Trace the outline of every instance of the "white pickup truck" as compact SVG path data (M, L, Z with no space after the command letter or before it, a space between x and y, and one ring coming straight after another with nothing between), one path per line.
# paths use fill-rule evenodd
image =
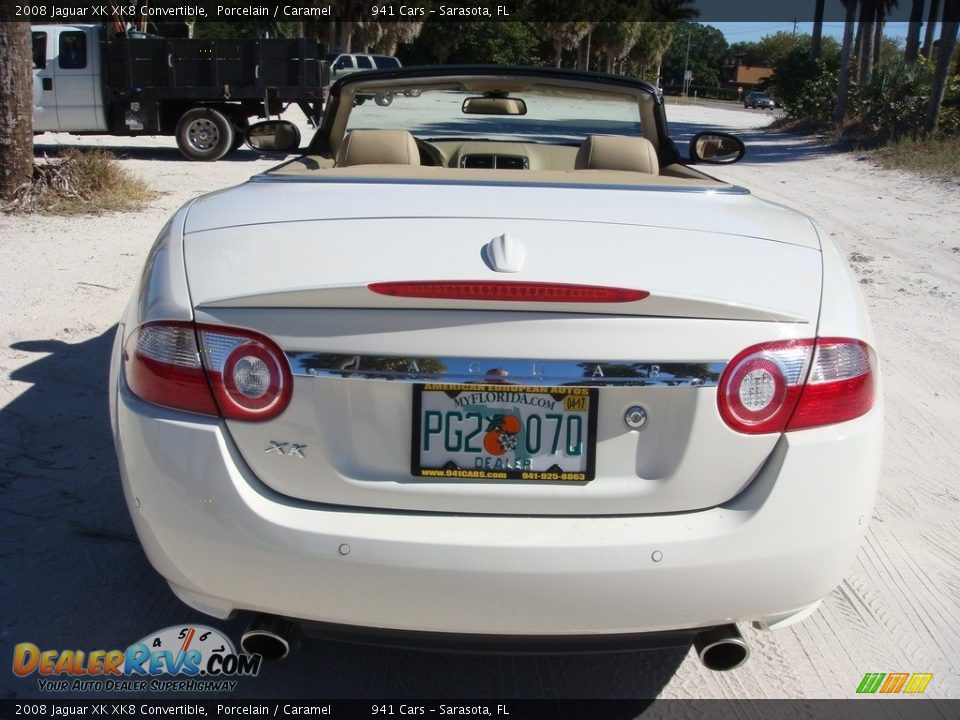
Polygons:
M250 118L275 116L291 103L296 103L310 119L319 120L329 76L323 45L306 39L232 40L175 39L138 35L112 35L100 24L33 25L34 132L65 131L78 134L143 135L174 135L182 154L193 160L216 160L242 145Z

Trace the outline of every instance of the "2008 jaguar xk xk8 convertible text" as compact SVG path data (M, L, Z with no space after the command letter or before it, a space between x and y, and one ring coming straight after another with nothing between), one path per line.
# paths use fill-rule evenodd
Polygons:
M882 419L879 372L869 322L852 277L835 245L810 218L702 174L695 165L738 161L745 150L737 138L701 132L684 160L669 137L661 95L645 82L601 74L509 67L440 67L355 74L335 84L322 124L305 154L241 185L190 201L163 228L117 334L111 378L113 427L130 514L151 563L186 604L222 619L239 610L257 613L243 647L282 655L290 622L329 636L466 648L533 649L630 647L694 642L708 667L730 668L747 658L736 622L773 630L805 617L839 583L866 529L878 480ZM251 128L251 145L280 148L297 142L292 126L270 121ZM394 98L388 105L355 101L381 92Z

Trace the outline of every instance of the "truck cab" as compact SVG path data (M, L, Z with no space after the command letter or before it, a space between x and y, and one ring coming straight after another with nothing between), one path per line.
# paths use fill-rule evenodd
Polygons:
M32 27L33 68L34 132L53 131L104 132L108 130L107 112L103 100L101 57L99 44L101 28L95 25L38 25Z

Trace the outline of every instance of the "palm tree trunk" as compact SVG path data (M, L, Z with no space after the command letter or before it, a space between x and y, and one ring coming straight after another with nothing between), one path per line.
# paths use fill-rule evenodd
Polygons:
M590 64L591 52L592 34L593 30L592 29L587 33L586 38L584 60L584 64L583 66L585 70L590 70Z
M862 0L862 5L860 17L860 26L862 27L861 44L859 51L858 62L859 66L858 79L860 86L864 86L869 83L871 77L874 29L874 21L876 14L876 0Z
M911 10L909 20L909 25L904 56L904 60L907 65L911 65L915 64L919 52L920 38L920 32L923 18L924 0L912 0Z
M340 52L344 53L348 53L352 52L352 45L353 25L353 21L340 21L340 41L339 39Z
M11 199L15 191L24 184L31 181L33 170L33 109L31 61L31 35L29 23L15 22L15 4L4 2L0 10L0 57L4 58L0 66L0 201Z
M862 54L863 40L865 22L859 20L856 24L856 36L852 51L853 56L855 60L860 58ZM857 62L854 69L855 71L853 76L855 79L859 79L859 62ZM864 10L861 6L861 15L863 14ZM862 2L866 2L869 0L859 0Z
M927 18L927 22L921 54L928 60L932 60L932 53L935 30L940 6L940 0L931 0L931 4Z
M834 119L837 125L843 124L846 114L846 109L849 90L851 55L853 40L853 28L857 5L857 0L843 0L846 7L844 31L842 45L840 74L838 84L838 95Z
M822 31L824 11L824 4L825 0L816 0L813 30L811 42L810 59L815 61L819 57L821 50Z
M881 57L883 33L885 22L885 9L882 0L878 3L877 12L877 20L875 23L875 28L873 44L873 69L878 71L881 61Z
M939 113L945 92L948 73L952 55L956 45L960 22L957 18L960 13L960 0L946 0L944 4L936 67L925 123L925 131L932 134L937 128Z

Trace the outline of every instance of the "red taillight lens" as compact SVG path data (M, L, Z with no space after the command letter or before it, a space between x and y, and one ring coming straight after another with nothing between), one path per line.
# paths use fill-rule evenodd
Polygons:
M421 282L385 282L369 284L368 288L374 292L390 296L435 299L450 299L529 302L610 303L634 302L648 297L649 292L640 290L601 286L556 283L526 282L448 281L425 281Z
M787 430L797 430L850 420L865 414L872 408L875 401L875 373L876 361L874 352L867 344L859 341L835 338L823 338L818 340L810 373L801 393L797 407L789 421Z
M124 371L127 384L133 393L145 401L171 408L216 416L219 412L201 364L193 325L189 323L171 323L149 323L141 326L133 332L126 343L124 355Z
M240 420L266 420L279 414L288 405L292 389L292 378L283 354L273 342L261 335L243 330L176 322L146 323L133 332L127 343L124 358L124 371L128 386L141 399L170 408Z
M796 340L761 344L746 349L731 361L721 378L718 393L718 405L721 416L729 427L740 432L754 434L788 431L836 423L859 417L869 411L874 401L874 375L875 360L872 350L862 341L839 338L824 338L816 340Z

